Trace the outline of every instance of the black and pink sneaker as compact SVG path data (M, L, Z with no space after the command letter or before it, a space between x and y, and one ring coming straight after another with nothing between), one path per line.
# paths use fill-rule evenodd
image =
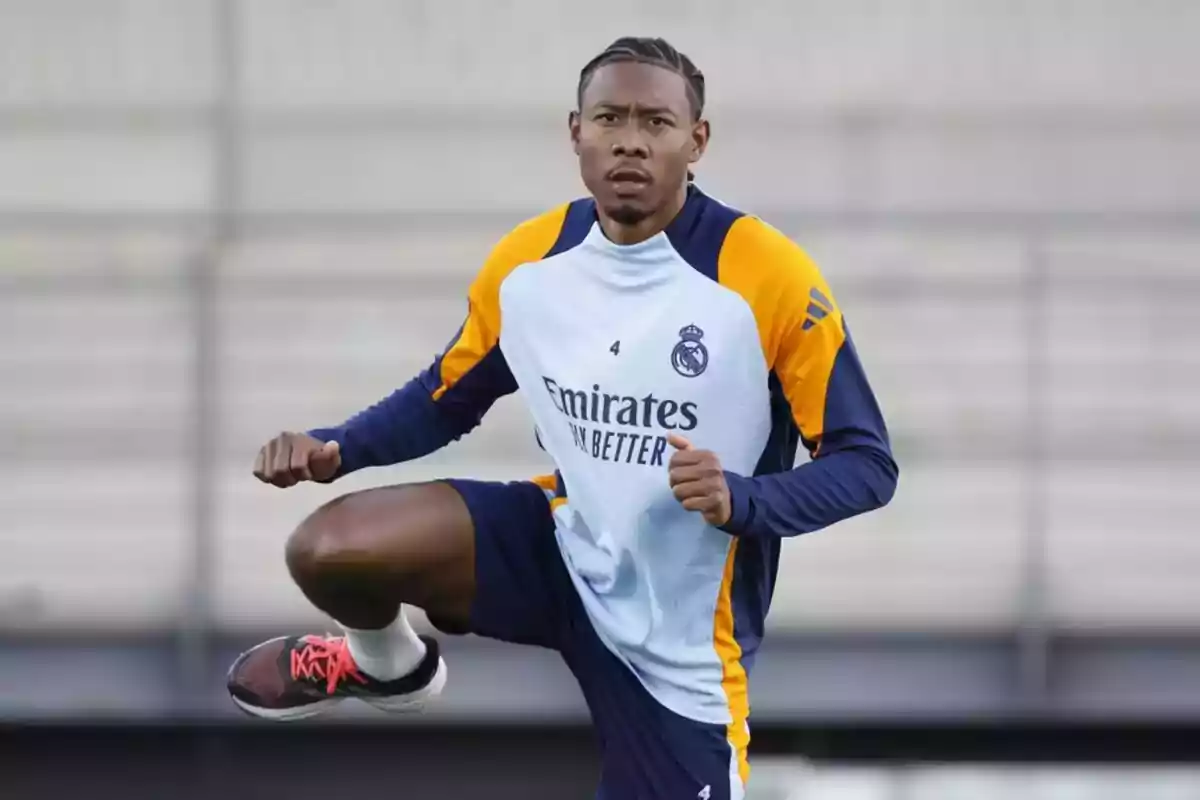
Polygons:
M303 719L326 711L348 698L357 698L386 712L416 712L442 693L446 679L446 666L440 655L437 640L420 636L426 647L426 656L414 671L396 680L382 681L363 673L354 662L344 637L311 636L281 637L264 642L239 656L229 670L227 686L234 703L249 715L281 721Z

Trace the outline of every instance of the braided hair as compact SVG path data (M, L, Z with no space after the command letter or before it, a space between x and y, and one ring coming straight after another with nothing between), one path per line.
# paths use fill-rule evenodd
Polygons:
M705 78L703 72L684 54L679 51L663 38L653 37L621 37L592 59L581 69L577 92L577 104L582 107L583 94L597 69L607 64L623 62L635 62L653 65L675 72L685 79L694 122L699 121L703 113L705 100ZM690 170L687 175L689 182L695 179Z

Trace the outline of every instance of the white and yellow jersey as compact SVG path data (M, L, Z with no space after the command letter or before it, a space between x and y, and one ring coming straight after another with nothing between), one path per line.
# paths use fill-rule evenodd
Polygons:
M776 576L781 537L812 531L885 504L894 489L897 475L885 428L833 294L815 265L795 243L760 220L731 209L691 187L685 208L665 231L637 245L617 246L602 234L592 200L575 201L521 224L498 244L469 290L469 316L451 345L424 375L340 428L313 432L321 438L341 441L345 471L419 457L472 429L497 397L518 390L532 413L540 440L558 471L539 480L552 494L559 547L598 636L664 706L690 719L729 725L734 741L742 740L748 708L746 680L762 634ZM679 506L667 482L670 433L716 453L727 473L735 513L723 531ZM799 443L803 443L813 460L793 469Z

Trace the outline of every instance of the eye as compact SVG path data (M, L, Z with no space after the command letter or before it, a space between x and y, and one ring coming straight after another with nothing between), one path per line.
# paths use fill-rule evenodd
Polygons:
M617 121L617 115L611 112L601 112L595 115L594 119L599 122L606 123L613 123Z
M649 118L649 122L650 126L655 128L668 127L671 125L671 121L664 117L658 116Z

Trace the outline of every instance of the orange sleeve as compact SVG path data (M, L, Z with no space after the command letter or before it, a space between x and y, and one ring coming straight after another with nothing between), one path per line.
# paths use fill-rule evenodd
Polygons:
M440 402L449 394L453 400L456 388L465 381L473 385L480 367L484 374L477 375L488 383L494 383L496 378L506 387L511 379L503 375L488 375L489 358L496 358L502 325L499 298L502 283L512 271L523 264L541 260L553 246L559 235L569 206L564 205L518 225L494 247L468 291L468 315L461 328L445 351L430 368L427 383L434 400ZM515 391L515 385L506 392Z
M341 447L343 474L367 467L400 463L428 455L473 430L497 399L518 389L499 346L501 329L499 296L501 283L518 266L543 259L557 241L568 207L564 206L519 225L496 245L468 291L468 317L444 352L424 371L387 397L336 427L314 429L308 433L323 441L337 441Z
M813 461L751 477L725 473L731 496L732 514L725 529L747 537L789 537L816 530L887 504L896 490L899 469L892 454L885 422L834 296L815 264L801 248L779 232L751 216L737 219L726 236L718 261L719 281L745 298L755 316L765 359L790 410L790 417Z
M733 224L726 238L719 257L718 274L721 283L741 295L755 313L766 363L778 379L791 408L794 420L806 442L818 442L825 430L828 390L835 362L846 340L842 317L833 294L817 266L803 249L780 232L755 217L742 217Z

